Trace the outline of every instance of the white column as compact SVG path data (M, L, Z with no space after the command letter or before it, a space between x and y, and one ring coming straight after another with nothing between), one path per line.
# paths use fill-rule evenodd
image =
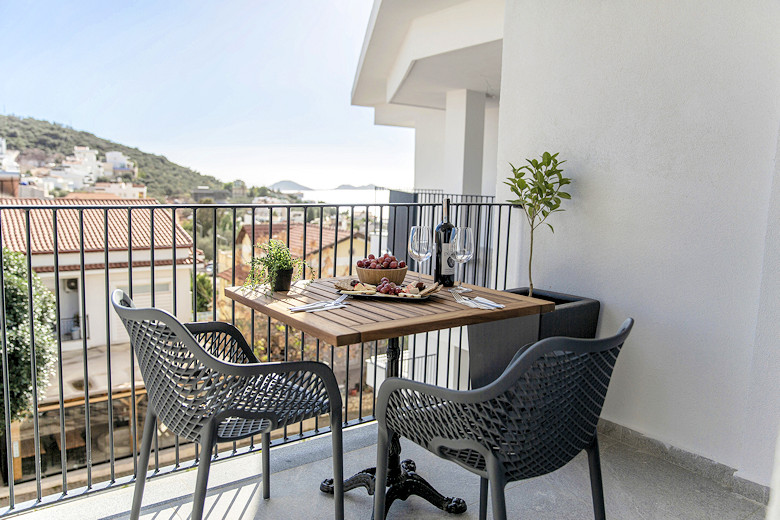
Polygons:
M483 148L484 135L485 99L485 93L468 90L447 91L446 100L445 143L445 171L446 185L441 187L447 192L469 194L480 194L482 187Z

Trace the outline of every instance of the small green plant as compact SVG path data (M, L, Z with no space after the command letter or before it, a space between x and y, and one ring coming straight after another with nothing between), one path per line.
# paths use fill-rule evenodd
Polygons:
M262 254L251 259L250 266L250 272L243 285L254 288L258 286L267 284L268 290L272 291L277 279L279 272L293 269L293 283L305 277L305 270L309 267L314 277L314 269L307 264L304 260L293 258L288 247L280 240L272 239L267 243L253 246Z
M530 230L528 273L529 279L529 296L533 296L532 266L534 239L534 230L545 221L550 214L564 210L560 208L562 199L571 199L570 194L561 190L563 186L572 183L570 179L562 175L563 170L558 167L566 161L557 161L558 153L552 154L544 152L540 161L533 159L526 159L528 164L518 168L510 163L513 173L513 177L508 177L506 183L518 198L507 202L520 206L526 217ZM554 228L550 223L546 224L554 234Z

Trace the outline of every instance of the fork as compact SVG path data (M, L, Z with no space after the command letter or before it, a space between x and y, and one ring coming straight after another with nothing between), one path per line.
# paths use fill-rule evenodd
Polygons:
M494 308L472 300L463 296L459 293L455 291L449 290L454 297L457 302L473 308L484 310L491 310Z
M291 307L289 310L292 312L306 311L312 309L323 306L334 306L340 304L347 299L348 295L341 295L340 297L332 301L320 302L316 302L296 307Z

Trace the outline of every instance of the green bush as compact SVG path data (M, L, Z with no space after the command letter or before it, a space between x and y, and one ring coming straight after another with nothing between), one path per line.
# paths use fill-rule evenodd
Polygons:
M5 307L4 312L8 358L10 409L11 421L18 420L32 412L33 396L33 381L31 369L30 324L26 257L20 253L16 253L3 249L3 285L5 296ZM53 332L56 318L56 304L54 296L45 286L36 273L31 275L33 300L33 327L35 343L35 356L39 398L45 393L49 378L54 368L54 361L56 357L56 340ZM0 389L0 419L5 420L5 410L4 393Z

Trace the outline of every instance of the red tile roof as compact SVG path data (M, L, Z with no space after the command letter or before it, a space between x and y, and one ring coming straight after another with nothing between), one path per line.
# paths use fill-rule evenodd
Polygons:
M104 237L106 222L104 207L117 206L138 206L138 208L107 209L108 251L126 251L128 247L128 211L132 216L132 249L137 250L152 249L151 214L154 213L154 249L171 249L173 232L170 209L152 208L158 203L152 199L105 199L101 200L61 199L56 200L7 198L0 200L0 233L2 237L2 246L13 251L26 252L26 209L4 208L4 206L36 205L77 206L101 206L95 209L57 209L58 247L60 253L80 251L81 237L78 214L83 213L83 243L85 252L104 251ZM53 209L30 209L31 254L54 253L53 229ZM176 247L192 247L192 238L180 225L176 224Z
M306 233L306 255L308 256L320 250L332 247L336 240L336 228L331 226L322 226L322 241L320 245L320 225L316 223L310 223L305 225ZM303 245L304 223L291 223L289 233L289 248L294 257L303 257ZM256 224L253 244L262 244L268 240L269 224ZM287 233L287 222L273 223L272 237L287 243L286 237ZM338 230L338 242L340 243L351 238L348 230ZM239 240L244 236L251 236L251 224L244 225L239 235ZM364 238L364 234L360 232L352 232L356 238Z

